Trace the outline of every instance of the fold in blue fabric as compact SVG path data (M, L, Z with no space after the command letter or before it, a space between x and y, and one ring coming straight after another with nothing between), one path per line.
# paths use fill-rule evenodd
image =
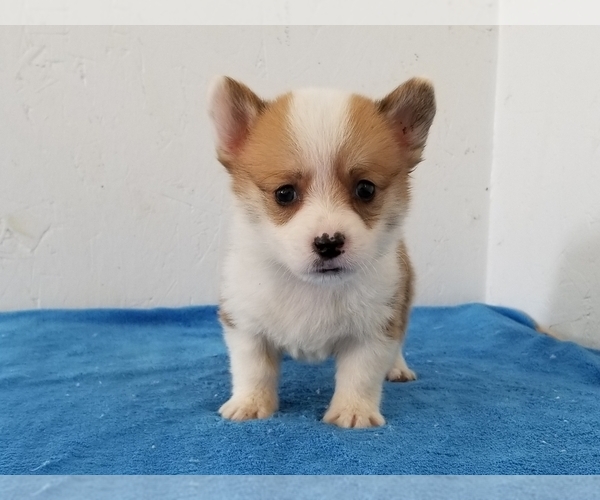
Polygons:
M142 310L44 310L0 314L0 474L600 474L600 353L537 333L531 319L517 311L477 304L445 308L415 308L412 314L405 356L420 378L413 383L385 383L382 411L388 423L379 429L343 430L320 422L333 391L334 362L312 365L284 359L278 411L271 419L241 423L226 422L217 415L218 407L229 397L228 359L214 307Z

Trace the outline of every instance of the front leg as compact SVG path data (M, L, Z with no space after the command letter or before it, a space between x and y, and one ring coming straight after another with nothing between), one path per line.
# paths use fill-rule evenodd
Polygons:
M399 343L393 339L374 339L369 342L360 342L356 341L347 346L336 355L336 386L332 400L323 420L328 423L347 428L362 428L382 425L386 422L380 412L380 404L383 383L387 372L391 367L397 354Z
M219 413L225 418L237 421L253 419L262 419L270 417L278 408L278 398L277 391L280 362L280 354L261 336L251 334L236 328L226 327L224 335L229 352L232 381L232 395L228 401L219 408Z

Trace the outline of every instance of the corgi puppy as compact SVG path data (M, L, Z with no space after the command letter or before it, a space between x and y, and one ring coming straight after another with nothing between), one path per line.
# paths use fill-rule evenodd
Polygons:
M409 381L417 378L403 358L402 349L413 293L413 273L403 238L403 226L409 203L409 174L420 161L436 108L433 86L425 79L411 78L380 101L336 90L310 88L287 93L267 102L243 84L227 77L218 77L209 91L209 113L215 128L217 157L230 175L233 200L230 242L223 271L219 315L229 353L232 382L232 397L218 410L223 417L236 421L267 418L278 409L278 377L282 355L286 353L299 360L320 361L332 356L336 362L335 391L323 421L345 428L360 428L384 425L380 404L384 380Z

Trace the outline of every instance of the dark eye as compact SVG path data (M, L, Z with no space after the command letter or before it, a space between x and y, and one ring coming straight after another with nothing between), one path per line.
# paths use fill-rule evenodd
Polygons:
M357 185L355 192L356 196L361 200L366 202L370 201L374 198L375 192L375 186L372 182L365 180L360 180Z
M294 202L297 198L297 193L294 187L290 185L286 185L279 188L275 191L275 198L278 204L283 206L288 205Z

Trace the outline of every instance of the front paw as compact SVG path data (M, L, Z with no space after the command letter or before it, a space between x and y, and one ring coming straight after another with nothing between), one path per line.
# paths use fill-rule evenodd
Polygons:
M344 428L365 428L381 426L385 424L385 420L377 408L350 404L342 405L332 404L323 419L324 422Z
M263 393L256 393L245 396L232 396L219 410L220 415L225 418L235 421L242 421L254 419L264 419L269 417L277 410L278 404L277 397L271 394Z

